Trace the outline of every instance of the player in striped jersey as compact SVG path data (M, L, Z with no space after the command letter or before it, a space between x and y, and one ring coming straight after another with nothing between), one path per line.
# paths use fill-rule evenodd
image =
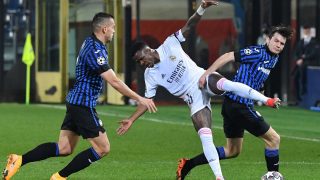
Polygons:
M198 81L205 70L197 66L183 50L180 43L184 41L189 36L190 32L195 28L206 8L212 5L217 5L217 1L211 1L207 0L202 2L196 13L191 16L184 27L167 38L160 47L156 49L152 49L142 41L135 44L132 53L134 61L147 68L144 75L146 87L145 97L152 98L156 95L157 88L161 86L165 88L172 94L183 99L188 104L192 121L202 143L203 150L211 168L217 179L223 179L222 171L220 167L218 155L213 142L211 127L212 120L211 113L210 98L212 94L221 94L225 91L231 91L239 95L267 102L268 98L249 87L243 84L227 80L217 73L211 74L205 78L208 78L206 89L202 90L198 87ZM122 121L117 133L121 135L128 131L134 121L138 119L146 110L144 107L138 106L136 112L130 117ZM269 98L270 104L274 105L275 101ZM181 179L178 173L176 178Z
M276 132L264 119L258 112L254 110L254 105L252 100L247 98L242 97L232 92L226 93L222 109L222 113L224 121L224 130L227 141L225 147L217 147L220 159L225 159L237 157L240 153L242 148L244 130L263 140L265 143L265 158L268 171L279 171L279 153L280 137ZM270 72L275 66L278 61L279 55L282 51L287 40L291 38L292 34L291 28L283 26L276 26L271 28L267 38L265 45L252 46L233 52L227 53L218 58L202 76L199 81L199 85L202 89L206 83L206 75L214 72L225 64L231 61L235 61L240 63L240 66L235 76L233 81L243 83L251 87L256 90L260 90L268 77ZM203 153L191 159L181 159L178 170L185 177L191 169L198 165L204 164L208 163Z
M8 162L3 174L3 179L8 180L17 172L20 167L28 163L43 160L51 157L66 156L71 154L74 150L79 140L80 135L91 143L92 147L79 153L69 164L60 171L52 175L51 180L64 180L70 175L87 167L92 163L100 159L109 153L110 149L109 141L101 120L99 118L95 109L97 100L102 88L104 80L122 94L138 101L140 105L146 108L151 112L155 112L156 108L152 99L143 98L134 92L116 76L114 72L109 65L108 52L105 45L112 40L115 30L115 23L112 15L105 13L97 13L92 20L92 28L93 32L91 36L87 37L83 43L76 62L76 81L74 86L69 92L66 99L66 113L64 121L62 124L58 142L51 142L42 144L21 156L14 154L9 155Z

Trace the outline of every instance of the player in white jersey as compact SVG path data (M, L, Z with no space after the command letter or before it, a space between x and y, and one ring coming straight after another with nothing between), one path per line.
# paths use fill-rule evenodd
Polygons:
M189 36L190 32L200 20L206 8L212 5L218 5L216 1L203 0L196 13L191 16L185 26L181 29L167 38L161 46L156 49L152 49L143 42L139 42L135 44L132 50L133 59L138 63L146 68L144 76L146 87L145 97L152 98L156 95L156 91L159 86L166 88L172 94L183 99L189 106L193 123L195 128L199 135L202 143L203 150L211 168L217 179L223 179L222 173L217 152L213 141L211 128L212 118L211 114L210 97L215 94L220 95L226 91L230 91L241 96L264 102L270 106L276 105L279 101L275 99L268 98L246 85L239 83L230 81L226 79L218 73L214 73L207 76L207 81L206 88L202 89L198 88L198 81L205 70L197 66L183 50L180 43L184 41ZM147 109L142 106L138 106L136 111L127 119L120 121L120 126L116 132L121 135L128 131L134 121L138 119ZM181 179L179 172L176 178Z

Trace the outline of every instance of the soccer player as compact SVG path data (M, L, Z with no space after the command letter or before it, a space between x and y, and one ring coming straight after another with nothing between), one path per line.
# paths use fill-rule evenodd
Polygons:
M159 86L166 88L172 94L183 99L188 105L190 109L191 118L202 143L202 148L211 168L217 179L223 179L223 175L221 169L217 152L213 140L211 128L212 119L211 115L210 98L212 94L221 94L225 91L231 91L243 96L263 101L271 106L277 105L279 99L271 99L266 97L249 87L243 84L227 80L220 75L216 73L211 74L207 76L208 82L205 89L201 90L198 86L199 79L205 70L197 66L183 50L180 43L184 41L195 28L204 13L206 8L213 5L218 5L217 1L206 0L202 2L196 12L188 20L184 27L168 37L161 46L156 49L152 49L143 42L138 42L133 46L132 51L133 59L138 63L146 68L144 76L146 85L145 97L152 98L156 95L156 91ZM127 119L120 121L120 126L117 130L117 134L121 135L128 131L134 121L138 119L147 109L142 106L138 106L136 111Z
M232 92L226 92L225 99L222 108L222 114L224 121L224 131L226 138L226 145L223 147L217 147L220 160L237 157L240 154L242 147L244 131L245 130L264 141L265 145L265 158L268 171L279 171L279 153L280 137L276 132L264 119L258 112L254 110L254 106L253 101L247 98L244 98ZM225 64L231 61L235 61L240 63L240 66L235 76L233 81L246 84L256 90L259 90L268 77L270 72L275 66L278 61L279 55L283 49L287 40L291 38L292 34L291 28L282 26L275 26L270 29L265 45L252 46L233 52L226 53L218 58L201 77L199 81L199 85L202 89L206 84L206 76L211 73L214 72ZM181 174L182 179L196 166L208 163L208 162L203 153L191 159L181 159L177 169L177 173Z
M8 180L18 171L20 167L32 162L43 160L52 157L71 155L77 144L80 135L91 143L92 147L85 150L76 155L70 163L61 170L51 176L51 180L63 180L72 174L87 167L92 163L100 159L108 154L110 150L110 146L108 138L102 123L96 112L95 108L97 100L103 85L103 79L107 82L119 92L124 95L136 100L151 112L155 112L157 110L154 104L153 100L141 97L134 92L117 77L109 65L108 52L105 45L112 40L115 30L115 24L113 16L109 14L100 12L96 14L92 21L92 28L93 32L91 36L87 37L83 43L76 62L76 82L74 86L69 92L66 99L66 114L62 124L58 142L50 142L42 144L22 155L10 154L8 160L6 167L3 173L3 179Z

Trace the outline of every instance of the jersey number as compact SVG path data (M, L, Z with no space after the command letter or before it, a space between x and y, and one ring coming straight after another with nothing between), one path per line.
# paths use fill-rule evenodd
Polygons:
M187 101L186 101L188 105L191 105L193 103L193 99L191 95L190 94L186 94L187 98Z

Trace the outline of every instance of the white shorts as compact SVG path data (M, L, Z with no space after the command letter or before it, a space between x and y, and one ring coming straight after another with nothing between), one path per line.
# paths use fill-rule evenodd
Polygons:
M208 107L210 110L211 112L211 103L210 105L211 97L207 91L201 89L196 85L195 85L187 93L181 97L188 105L190 109L191 116L200 110L206 107Z

